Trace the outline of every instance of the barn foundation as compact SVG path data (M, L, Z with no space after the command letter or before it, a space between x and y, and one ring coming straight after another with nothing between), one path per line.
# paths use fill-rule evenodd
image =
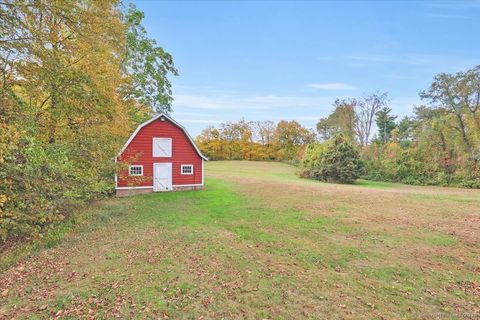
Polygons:
M141 194L146 194L153 193L153 188L143 188L141 189L116 189L116 196L119 197L123 197ZM174 185L173 190L174 191L181 191L196 190L200 190L204 189L204 186L179 186L175 187Z

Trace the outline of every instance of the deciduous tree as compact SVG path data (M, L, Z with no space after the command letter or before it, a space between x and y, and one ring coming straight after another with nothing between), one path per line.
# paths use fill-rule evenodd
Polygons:
M377 92L369 95L362 99L358 104L356 111L356 122L355 129L358 140L361 147L366 147L370 141L372 126L374 119L375 115L381 108L386 106L388 101L388 93L381 93Z
M441 73L435 77L433 82L429 89L422 92L421 97L426 100L435 108L442 108L453 116L451 127L459 132L461 137L461 144L463 145L464 151L470 155L470 159L476 163L479 161L478 157L473 157L479 150L478 144L480 133L480 65L466 71L452 74Z
M277 158L281 160L293 160L297 158L298 153L302 147L307 145L315 141L315 134L311 131L301 126L298 122L294 121L289 121L281 120L277 125L275 132L275 145L277 152Z
M178 72L174 65L172 56L156 43L154 39L149 38L145 29L141 24L144 17L144 13L140 11L132 4L130 4L124 19L126 24L126 49L122 64L122 68L125 74L129 76L129 81L128 86L123 87L126 98L131 98L136 100L140 104L148 107L157 112L171 112L171 107L172 97L171 84L168 78L168 74L177 75Z
M327 117L321 119L317 124L317 130L321 139L324 140L328 140L336 134L341 133L345 137L351 141L355 141L355 131L356 115L355 110L358 104L357 99L342 99L344 100L337 99L334 103L335 110Z

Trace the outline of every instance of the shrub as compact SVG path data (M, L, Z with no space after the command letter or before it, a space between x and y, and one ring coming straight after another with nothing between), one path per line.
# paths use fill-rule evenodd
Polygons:
M346 183L353 183L359 177L362 172L362 164L358 150L353 146L351 142L342 135L337 135L325 142L310 144L307 148L301 162L301 176L324 181Z

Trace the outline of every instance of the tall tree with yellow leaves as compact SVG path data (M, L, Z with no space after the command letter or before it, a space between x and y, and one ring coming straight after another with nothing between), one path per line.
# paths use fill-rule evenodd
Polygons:
M49 223L63 218L74 204L111 192L114 168L112 159L132 128L151 113L152 106L147 98L163 101L164 107L170 104L167 72L175 73L171 56L154 46L141 26L142 14L132 9L125 14L118 0L95 0L67 1L43 0L36 1L6 0L0 3L0 131L2 138L0 145L0 240L5 239L11 234L22 235L35 233ZM141 68L147 59L150 63L163 60L165 64L152 64L149 70L160 90L152 98L148 87L138 84L145 73ZM134 48L135 42L145 45L139 49Z

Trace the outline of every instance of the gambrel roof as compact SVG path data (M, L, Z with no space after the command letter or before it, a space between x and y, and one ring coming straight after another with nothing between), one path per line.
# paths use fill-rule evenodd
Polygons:
M198 148L194 142L194 141L185 128L180 124L171 118L171 117L164 113L160 113L149 120L139 125L137 128L132 134L118 154L117 158L121 156L121 155L132 141L141 129L146 126L158 119L162 118L163 117L168 120L183 131L186 137L187 137L199 156L204 160L208 160L201 152Z

